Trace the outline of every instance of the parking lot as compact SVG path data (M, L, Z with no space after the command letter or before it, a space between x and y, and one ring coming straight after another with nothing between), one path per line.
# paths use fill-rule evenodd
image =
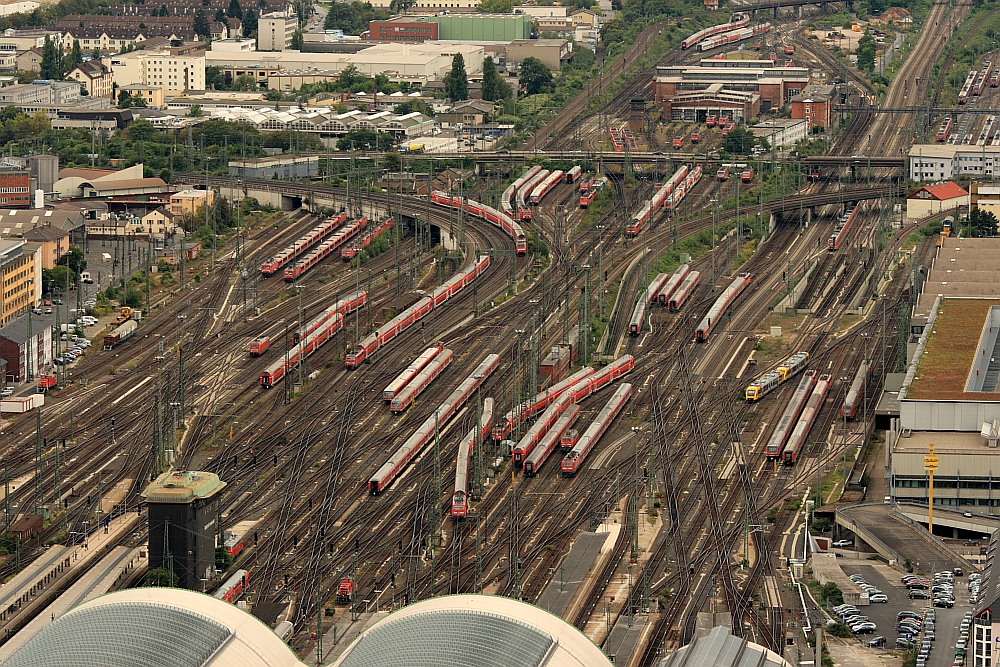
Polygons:
M896 629L898 612L906 610L911 610L921 614L931 608L931 600L912 600L908 598L908 591L900 579L901 574L884 564L872 562L851 562L840 560L841 566L846 575L860 574L868 582L880 589L889 599L888 603L859 606L859 613L868 617L878 627L875 632L858 636L858 641L865 644L876 636L886 636L887 647L867 649L873 651L896 651L895 642L899 634ZM935 639L925 667L951 667L954 660L954 649L960 635L960 625L965 614L973 609L969 601L968 580L966 576L955 577L954 588L956 601L953 608L936 608Z

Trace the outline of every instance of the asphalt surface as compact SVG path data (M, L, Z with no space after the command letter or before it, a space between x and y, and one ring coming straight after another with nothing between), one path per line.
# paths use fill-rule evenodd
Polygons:
M895 650L895 642L899 634L896 630L896 620L898 612L908 610L923 614L930 606L931 600L909 600L908 593L898 576L891 580L887 579L878 568L867 564L841 562L842 568L846 575L860 574L868 582L883 590L890 602L859 607L860 614L866 616L877 625L877 630L869 635L860 635L858 639L865 644L871 639L879 635L887 637L887 645L885 649L877 648L867 650L876 651ZM960 636L960 625L965 613L972 609L969 599L967 576L955 577L955 605L952 609L936 608L935 637L926 667L951 667L954 659L954 647Z

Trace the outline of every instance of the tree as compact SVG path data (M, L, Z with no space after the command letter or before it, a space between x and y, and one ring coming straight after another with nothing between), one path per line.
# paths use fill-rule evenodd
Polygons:
M257 82L251 74L240 74L234 81L232 85L232 89L239 91L257 91Z
M737 155L745 155L750 153L756 143L756 137L750 131L743 127L737 127L730 130L724 141L724 149L729 153Z
M227 16L234 18L241 19L242 21L243 15L243 11L239 0L231 0L226 11Z
M338 83L341 90L347 90L359 92L355 90L358 86L366 85L371 83L369 78L360 72L360 71L354 64L350 64L341 71L338 76Z
M468 99L468 78L465 67L464 58L461 53L455 53L451 69L444 79L445 92L448 98L453 102Z
M119 108L143 108L147 107L146 101L142 95L133 95L127 92L124 92L119 95Z
M538 58L532 57L527 57L521 62L518 73L521 86L523 87L527 95L539 94L551 91L553 77L551 72Z
M78 274L86 270L87 262L83 250L78 246L72 246L69 251L57 259L56 264L67 266L74 274Z
M69 62L64 65L64 72L72 70L75 67L83 62L82 49L79 40L74 40L71 52L69 56Z
M388 133L378 132L371 130L359 130L349 133L340 138L337 143L338 150L371 150L390 151L396 149L396 141L394 137Z
M203 9L199 8L195 13L193 21L193 29L196 34L204 38L209 38L211 35L211 27Z
M202 106L198 104L193 104L189 109L187 116L194 118L198 117L202 117L204 114Z
M303 34L301 29L296 29L293 33L291 40L290 47L293 50L297 50L301 51L304 41Z
M55 43L46 36L44 41L40 71L40 75L43 79L56 80L61 80L64 74L62 55Z
M369 22L375 20L385 20L391 17L391 12L384 10L377 10L368 2L355 1L349 3L343 2L335 2L330 5L324 24L324 28L329 30L340 29L346 33L356 35L369 29Z
M501 77L491 56L487 56L484 60L483 65L482 98L488 101L498 101L506 99L510 97L512 92L510 87Z
M874 38L867 29L859 40L857 50L858 68L863 71L872 72L875 67L876 43Z
M975 208L971 211L969 219L970 236L977 237L995 237L998 233L998 219L994 213L977 208Z
M390 11L397 14L401 14L405 15L409 9L413 7L416 3L416 0L391 0L390 5Z
M508 14L513 11L513 0L481 0L477 6L477 10L483 13Z
M222 90L225 86L225 79L221 67L217 66L205 66L205 79L206 87L209 89Z
M432 107L427 103L421 100L410 100L406 102L395 106L393 112L400 115L406 114L414 112L418 112L427 116L432 117L435 115Z
M224 9L220 7L217 10L214 16L215 22L225 24L228 28L228 18L226 14Z
M43 293L51 293L55 289L75 285L76 274L65 265L58 265L51 269L44 269L42 272L42 287Z
M258 29L258 22L259 14L252 8L250 8L245 11L242 30L245 37L248 37L255 34Z
M147 571L146 580L147 585L157 587L173 587L177 586L178 580L177 576L171 571L165 568L154 568Z

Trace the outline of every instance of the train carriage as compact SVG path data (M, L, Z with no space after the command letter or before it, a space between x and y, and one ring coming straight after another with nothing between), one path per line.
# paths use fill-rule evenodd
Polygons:
M213 597L234 604L240 599L249 588L251 577L250 571L245 569L238 570L225 581L222 586L213 593Z
M690 273L690 266L687 264L681 264L675 271L662 285L656 295L657 302L662 306L667 306L671 297L680 286Z
M632 394L632 385L624 382L616 391L591 424L583 433L574 447L566 454L561 463L561 472L563 476L570 477L575 475L581 468L586 458L628 401Z
M483 443L489 435L492 423L493 408L494 402L492 398L487 398L483 402L479 424L471 429L460 442L456 462L456 472L455 483L452 500L451 516L455 519L463 518L468 515L470 490L470 471L472 467L472 458L475 448Z
M780 460L787 440L797 422L798 417L807 401L816 381L817 374L816 370L808 370L803 376L793 395L781 417L765 448L766 459L775 461Z
M718 34L746 27L750 22L750 18L749 14L739 13L733 13L729 22L700 30L682 41L681 45L681 49L687 49L691 48L703 40Z
M853 379L841 410L841 415L848 420L853 420L856 416L859 409L865 397L866 391L866 385L872 373L872 366L871 362L866 360L862 362Z
M695 336L696 342L706 342L721 318L745 289L750 285L752 278L749 273L740 273L720 295L706 314L699 323L696 329Z
M375 473L368 481L369 492L373 495L378 495L385 491L413 459L417 457L430 440L434 437L438 429L443 429L470 397L489 377L499 365L499 355L490 353L475 369L403 443Z
M696 271L691 271L671 297L668 302L668 307L671 312L678 312L690 298L694 293L700 281L700 272Z
M800 457L809 432L821 408L831 384L831 375L823 374L819 378L814 387L807 403L782 453L782 460L785 465L794 465Z

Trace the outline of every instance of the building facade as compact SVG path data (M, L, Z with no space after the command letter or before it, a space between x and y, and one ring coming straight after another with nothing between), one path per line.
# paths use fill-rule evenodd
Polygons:
M906 204L906 219L918 219L943 211L954 210L961 206L968 207L970 200L969 193L954 182L943 182L945 183L932 184L921 187L907 197Z
M69 251L70 243L70 232L49 222L41 224L37 224L30 229L22 231L21 236L29 242L39 244L40 248L36 256L36 260L40 269L53 269L57 264L57 260Z
M4 362L4 383L9 384L17 384L36 379L51 365L52 335L51 327L44 319L34 316L28 312L0 327L0 357Z
M0 277L3 287L0 297L0 328L37 304L36 290L40 290L40 285L36 285L36 255L26 247L28 242L23 239L0 240Z
M810 85L805 88L801 94L796 95L791 98L791 115L793 119L802 119L808 121L810 130L816 128L825 129L833 127L835 123L833 107L837 93L834 85Z
M27 169L23 169L15 167L0 166L0 206L11 208L28 208L31 204L31 172Z
M260 16L258 24L258 35L257 50L262 51L285 51L291 47L292 39L297 26L297 18L293 12L273 12Z
M1000 172L1000 146L981 146L942 144L916 144L911 147L908 156L910 176L915 181L934 181L951 179L963 175L989 179Z
M174 95L183 93L189 90L205 90L205 54L193 55L174 55L166 51L146 51L142 50L114 56L110 61L115 83L120 87L134 84L161 88L166 95Z
M804 90L808 86L810 79L809 69L802 67L781 67L771 60L728 60L702 59L697 66L677 65L657 67L654 83L654 97L657 107L665 111L669 109L674 98L681 94L697 92L744 93L760 95L760 112L766 112L782 106Z
M171 570L176 577L178 586L193 590L203 590L204 582L214 578L216 538L219 529L217 522L222 491L226 485L213 473L190 471L175 471L162 474L142 493L147 501L149 521L149 570L162 568Z
M370 40L376 42L390 42L417 43L439 39L439 26L435 21L405 20L401 16L399 20L371 21L369 27Z
M110 67L98 59L93 59L76 66L65 77L78 81L89 96L110 98L113 96L114 86L113 73Z

